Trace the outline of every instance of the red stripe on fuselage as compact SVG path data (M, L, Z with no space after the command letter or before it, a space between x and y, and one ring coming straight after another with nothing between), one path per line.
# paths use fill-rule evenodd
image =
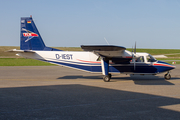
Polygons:
M99 61L100 62L96 61L98 62L92 61L88 61L77 59L79 61L89 63L102 63ZM109 64L114 64L111 62L109 62Z
M174 68L175 67L170 65L164 64L154 63L153 65L157 66L161 66L170 67Z
M101 63L101 62L89 61L88 61L77 59L79 61L89 63Z
M125 56L127 57L122 57L125 58L132 58L132 56Z

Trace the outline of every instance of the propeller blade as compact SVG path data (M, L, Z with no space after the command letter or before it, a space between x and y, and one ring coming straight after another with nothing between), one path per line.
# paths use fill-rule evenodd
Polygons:
M133 45L132 47L132 54L133 52Z
M134 72L136 69L136 63L135 59L136 55L136 41L135 43L135 47L133 52L133 45L132 48L132 61L134 65Z
M135 42L134 55L134 72L136 69L136 59L135 61L136 53L136 42Z
M136 41L135 43L135 47L134 50L135 48L134 52L136 55Z

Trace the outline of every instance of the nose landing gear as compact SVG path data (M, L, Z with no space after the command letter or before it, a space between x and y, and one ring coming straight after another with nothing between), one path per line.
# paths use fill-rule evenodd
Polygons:
M167 80L171 79L171 74L170 76L169 70L164 76L165 79Z

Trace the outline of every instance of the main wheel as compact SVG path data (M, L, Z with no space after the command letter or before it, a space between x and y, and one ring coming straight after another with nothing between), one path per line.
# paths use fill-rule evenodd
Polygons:
M169 74L165 74L164 77L167 81L168 80L171 78L171 75Z
M109 82L111 78L111 74L110 74L103 76L104 83L105 82Z
M111 80L112 75L110 74L108 74Z

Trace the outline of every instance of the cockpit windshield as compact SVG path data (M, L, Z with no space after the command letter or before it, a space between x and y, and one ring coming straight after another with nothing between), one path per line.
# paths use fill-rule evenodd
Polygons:
M147 57L147 62L156 62L157 61L153 56L149 54Z

